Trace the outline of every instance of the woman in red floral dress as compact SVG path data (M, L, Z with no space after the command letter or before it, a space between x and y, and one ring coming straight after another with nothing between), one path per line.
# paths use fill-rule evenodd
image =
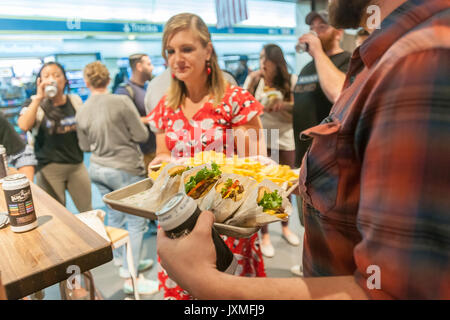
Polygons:
M172 73L171 85L167 93L148 117L150 126L156 134L157 147L156 156L149 166L170 161L175 157L192 156L197 152L213 149L228 153L236 153L240 156L247 156L251 146L259 146L259 133L252 139L248 133L251 128L258 133L262 126L259 117L264 107L246 90L226 83L218 64L218 59L211 42L211 38L206 24L196 15L184 13L172 17L166 24L163 36L163 56L167 60ZM222 236L237 259L239 264L235 274L240 276L265 277L264 265L257 233L250 238L240 239ZM160 265L158 257L160 289L164 289L164 298L182 300L193 298L169 278ZM229 142L238 140L236 135L242 135L246 145L241 149L230 146ZM234 135L226 139L227 129L234 129ZM261 154L265 153L265 147L261 147Z

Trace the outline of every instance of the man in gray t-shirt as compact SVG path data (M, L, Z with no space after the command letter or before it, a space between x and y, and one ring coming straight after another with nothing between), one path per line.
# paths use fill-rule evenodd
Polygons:
M132 76L127 82L122 84L116 89L115 94L128 95L134 103L138 111L142 121L146 126L149 133L149 139L144 143L140 144L141 151L144 155L144 162L146 168L154 157L156 149L156 139L154 134L147 125L148 121L146 118L147 113L145 109L144 100L148 82L152 76L152 72L154 68L148 55L144 54L134 54L129 57L129 63L132 70Z

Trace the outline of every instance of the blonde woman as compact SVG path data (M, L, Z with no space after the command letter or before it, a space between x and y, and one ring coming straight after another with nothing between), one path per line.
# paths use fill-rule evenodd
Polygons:
M87 65L84 70L84 80L91 93L83 108L77 115L79 144L82 150L92 153L90 160L89 173L92 181L98 188L102 196L113 191L139 181L145 178L145 172L143 155L138 144L144 142L148 139L148 132L141 120L140 116L131 99L124 95L114 95L108 92L107 87L110 81L109 71L101 62L97 61ZM141 217L130 215L110 209L107 216L109 225L118 228L125 228L129 231L134 264L138 271L142 271L151 267L154 262L150 259L140 260L143 243L143 236L146 230L147 220ZM125 252L113 252L117 264L124 263L119 273L121 277L129 279L124 283L123 291L127 294L133 293L133 289L128 268ZM138 291L142 294L151 294L157 292L157 282L146 279L141 276L138 280Z
M202 151L213 145L223 147L222 152L237 153L241 156L248 155L250 144L259 145L259 141L252 141L245 133L250 129L260 130L262 126L259 117L263 108L246 90L226 83L218 64L218 60L212 44L208 28L201 18L192 14L184 13L172 17L166 24L163 36L163 54L172 72L172 80L169 90L149 116L151 128L156 133L157 149L156 157L150 165L173 160L172 156L177 157L193 155L195 151ZM250 238L246 239L225 238L225 241L238 259L239 263L237 275L265 277L264 265L257 233ZM162 271L157 274L166 299L190 299L193 298L168 278L166 272ZM226 140L226 129L241 129L245 138L245 146L227 151ZM200 132L200 136L196 137L195 132Z

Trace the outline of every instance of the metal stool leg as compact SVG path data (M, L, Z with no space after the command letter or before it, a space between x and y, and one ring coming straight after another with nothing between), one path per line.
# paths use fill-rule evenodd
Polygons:
M137 272L135 272L135 268L133 260L132 252L131 247L130 239L129 236L126 243L127 259L129 272L131 276L132 280L134 293L135 297L136 300L140 300L140 298L137 286Z
M60 291L61 300L67 300L66 290L65 289L67 285L67 281L65 280L63 280L63 281L59 283L59 287Z
M83 275L85 280L85 284L90 294L90 300L96 300L96 289L92 274L91 273L90 271L86 271Z

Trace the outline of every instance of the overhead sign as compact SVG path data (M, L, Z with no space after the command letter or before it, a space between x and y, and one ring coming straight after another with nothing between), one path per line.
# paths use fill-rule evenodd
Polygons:
M50 20L14 18L0 18L0 32L9 31L13 31L18 32L22 31L41 32L63 32L86 33L129 33L152 34L163 32L164 24L156 24L136 22L117 22L95 21L83 20L76 17L72 17L65 20L54 19ZM256 27L238 27L219 29L215 27L209 27L211 34L247 34L270 35L295 35L295 28L278 28Z

